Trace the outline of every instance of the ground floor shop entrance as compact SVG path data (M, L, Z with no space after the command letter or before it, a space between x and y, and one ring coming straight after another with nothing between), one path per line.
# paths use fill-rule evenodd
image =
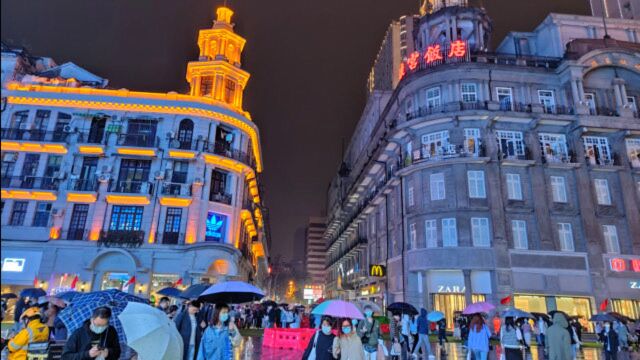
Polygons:
M447 329L452 330L454 327L454 320L457 312L461 312L467 306L464 294L432 294L432 303L435 311L439 311L445 314ZM485 294L472 294L472 302L478 302L487 300Z

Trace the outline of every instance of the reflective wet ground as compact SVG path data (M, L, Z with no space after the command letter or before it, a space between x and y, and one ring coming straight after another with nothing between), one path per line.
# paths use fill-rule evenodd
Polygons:
M258 337L247 337L236 351L234 358L236 360L251 360L255 359L272 360L300 360L302 356L302 351L284 350L261 347L262 338ZM437 347L436 344L432 343L432 349L436 349L435 354L435 359L460 360L466 360L466 350L462 347L460 343L451 343L445 344L446 354L442 353ZM600 349L586 348L580 350L577 358L580 360L603 360L604 358ZM635 360L640 359L640 354L636 353L629 354L625 352L621 352L618 357L618 360ZM539 355L536 347L532 347L531 352L527 354L527 360L542 360L545 358ZM489 360L495 360L499 358L498 350L493 350L489 355Z

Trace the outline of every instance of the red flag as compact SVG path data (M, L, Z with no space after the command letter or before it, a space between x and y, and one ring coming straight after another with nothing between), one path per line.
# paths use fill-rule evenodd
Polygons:
M129 286L133 284L135 286L136 279L135 276L132 276L123 286L122 292L128 292Z
M510 295L506 297L505 297L500 300L500 302L502 305L506 305L510 303L511 301L511 295Z
M601 302L600 306L600 310L602 311L606 311L608 306L608 301L609 303L608 299L606 299L602 302Z
M173 285L173 287L175 287L179 285L182 285L183 283L183 282L182 278L179 278Z
M38 279L36 275L34 278L33 286L36 287L38 286Z
M78 281L79 279L77 275L73 278L73 279L70 286L72 288L70 289L75 289Z

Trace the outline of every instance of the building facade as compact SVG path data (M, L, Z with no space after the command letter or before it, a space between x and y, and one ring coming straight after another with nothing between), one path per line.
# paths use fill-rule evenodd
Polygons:
M481 9L448 6L422 16L415 34L417 51L408 55L399 68L397 88L369 98L341 166L328 191L327 253L327 292L332 296L378 301L381 305L404 300L418 307L443 311L449 320L468 303L481 300L496 302L510 295L516 307L529 311L545 312L556 309L588 319L604 299L609 299L610 308L636 318L640 312L640 290L637 285L640 268L640 127L637 104L640 99L639 21L608 19L610 39L602 39L603 27L601 19L585 16L551 14L531 33L511 33L494 53L486 50L492 23Z
M2 292L36 285L55 292L68 289L73 279L78 276L77 289L84 291L120 287L134 277L136 285L128 290L143 296L151 296L162 287L179 284L214 283L226 278L236 278L261 284L268 272L264 208L258 185L262 162L258 129L242 106L242 96L249 74L239 66L245 40L234 32L230 8L220 7L212 28L201 30L198 37L199 59L188 63L186 79L190 85L190 94L137 92L124 89L106 89L106 81L71 63L43 66L41 60L3 46L2 131ZM5 58L13 60L5 75Z
M324 285L325 279L325 273L324 269L326 260L326 245L323 235L326 228L326 218L320 217L310 217L306 230L305 262L308 284L313 285Z
M593 16L603 18L601 17L626 19L640 19L640 0L589 0L589 3Z

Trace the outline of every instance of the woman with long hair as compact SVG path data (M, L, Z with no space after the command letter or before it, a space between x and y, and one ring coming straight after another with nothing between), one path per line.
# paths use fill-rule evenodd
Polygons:
M310 340L308 345L302 357L303 360L313 359L320 360L334 360L333 351L333 345L335 337L332 332L333 328L333 320L329 317L322 317L321 326Z
M338 337L335 338L333 344L333 356L342 360L363 360L365 359L363 347L360 337L356 334L356 330L353 325L351 319L344 318L340 320L338 330Z
M522 351L522 346L521 342L523 338L520 329L516 327L515 322L513 317L506 317L504 323L501 327L500 334L500 341L503 349L505 353L506 360L521 360L523 356Z
M468 348L473 354L475 360L486 360L489 352L489 338L491 337L491 333L484 320L479 314L475 314L472 319L469 327L468 344Z
M235 324L235 319L229 317L229 305L222 303L216 305L211 320L202 337L198 353L197 360L231 360L233 357L233 348L239 345L241 340L241 336L238 329Z

